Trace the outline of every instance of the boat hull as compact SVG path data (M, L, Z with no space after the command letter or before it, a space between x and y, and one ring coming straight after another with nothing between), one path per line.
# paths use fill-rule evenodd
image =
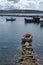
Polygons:
M23 43L24 42L28 42L32 41L32 37L30 38L22 38Z
M33 21L33 19L25 19L27 18L24 19L25 21L26 22L32 23Z
M6 17L6 21L15 21L17 19L7 19Z
M33 18L33 22L39 23L40 22L40 18Z
M43 27L43 21L40 22L40 27Z
M24 42L31 42L32 40L32 35L28 34L24 34L26 35L23 35L22 40Z
M25 19L27 18L24 19L27 24L27 22L30 23L39 23L40 22L40 18L35 18L35 17L32 19Z

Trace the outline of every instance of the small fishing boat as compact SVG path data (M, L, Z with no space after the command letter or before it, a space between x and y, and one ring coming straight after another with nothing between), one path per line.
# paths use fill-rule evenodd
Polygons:
M32 18L26 19L28 18L23 19L25 20L25 23L30 23L34 20Z
M40 22L40 27L43 27L43 21Z
M33 20L33 22L39 23L40 22L40 18L38 17L34 17Z
M6 21L15 21L17 19L11 18L6 18Z
M22 37L22 41L28 42L32 40L32 35L27 33L28 34L23 35Z
M40 18L38 17L34 17L32 18L28 19L30 18L26 19L28 18L23 19L25 20L25 23L39 23L40 22Z

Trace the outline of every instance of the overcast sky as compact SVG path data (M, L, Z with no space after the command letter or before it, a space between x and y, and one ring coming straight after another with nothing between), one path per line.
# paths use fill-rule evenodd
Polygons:
M39 10L43 10L43 0L0 0L0 10L3 9L3 10L14 9L30 9Z

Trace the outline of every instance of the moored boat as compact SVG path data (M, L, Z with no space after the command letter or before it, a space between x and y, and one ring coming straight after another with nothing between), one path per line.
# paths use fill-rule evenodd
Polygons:
M15 21L17 19L11 18L6 18L6 21Z
M22 41L29 42L32 40L32 35L27 33L28 34L23 35L22 37Z
M39 23L40 22L40 18L38 17L33 17L33 22L35 22Z
M40 22L40 27L43 27L43 21Z
M40 18L38 17L34 17L29 19L26 18L24 19L26 23L39 23L40 22Z
M26 19L24 19L27 24L29 22L30 23L34 20L32 18L30 19L24 18Z

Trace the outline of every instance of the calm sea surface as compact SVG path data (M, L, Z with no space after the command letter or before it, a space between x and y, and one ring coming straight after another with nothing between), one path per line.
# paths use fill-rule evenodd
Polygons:
M11 18L7 16L5 16L1 17L0 15L0 65L18 65L18 63L17 62L21 55L22 50L21 49L21 38L23 34L27 33L31 33L33 37L32 44L33 50L34 48L35 56L36 58L38 63L41 65L43 65L43 27L40 27L40 24L34 23L25 23L24 18L25 17L13 17L16 18L16 21L10 22L12 21L7 22L6 19L7 18Z

